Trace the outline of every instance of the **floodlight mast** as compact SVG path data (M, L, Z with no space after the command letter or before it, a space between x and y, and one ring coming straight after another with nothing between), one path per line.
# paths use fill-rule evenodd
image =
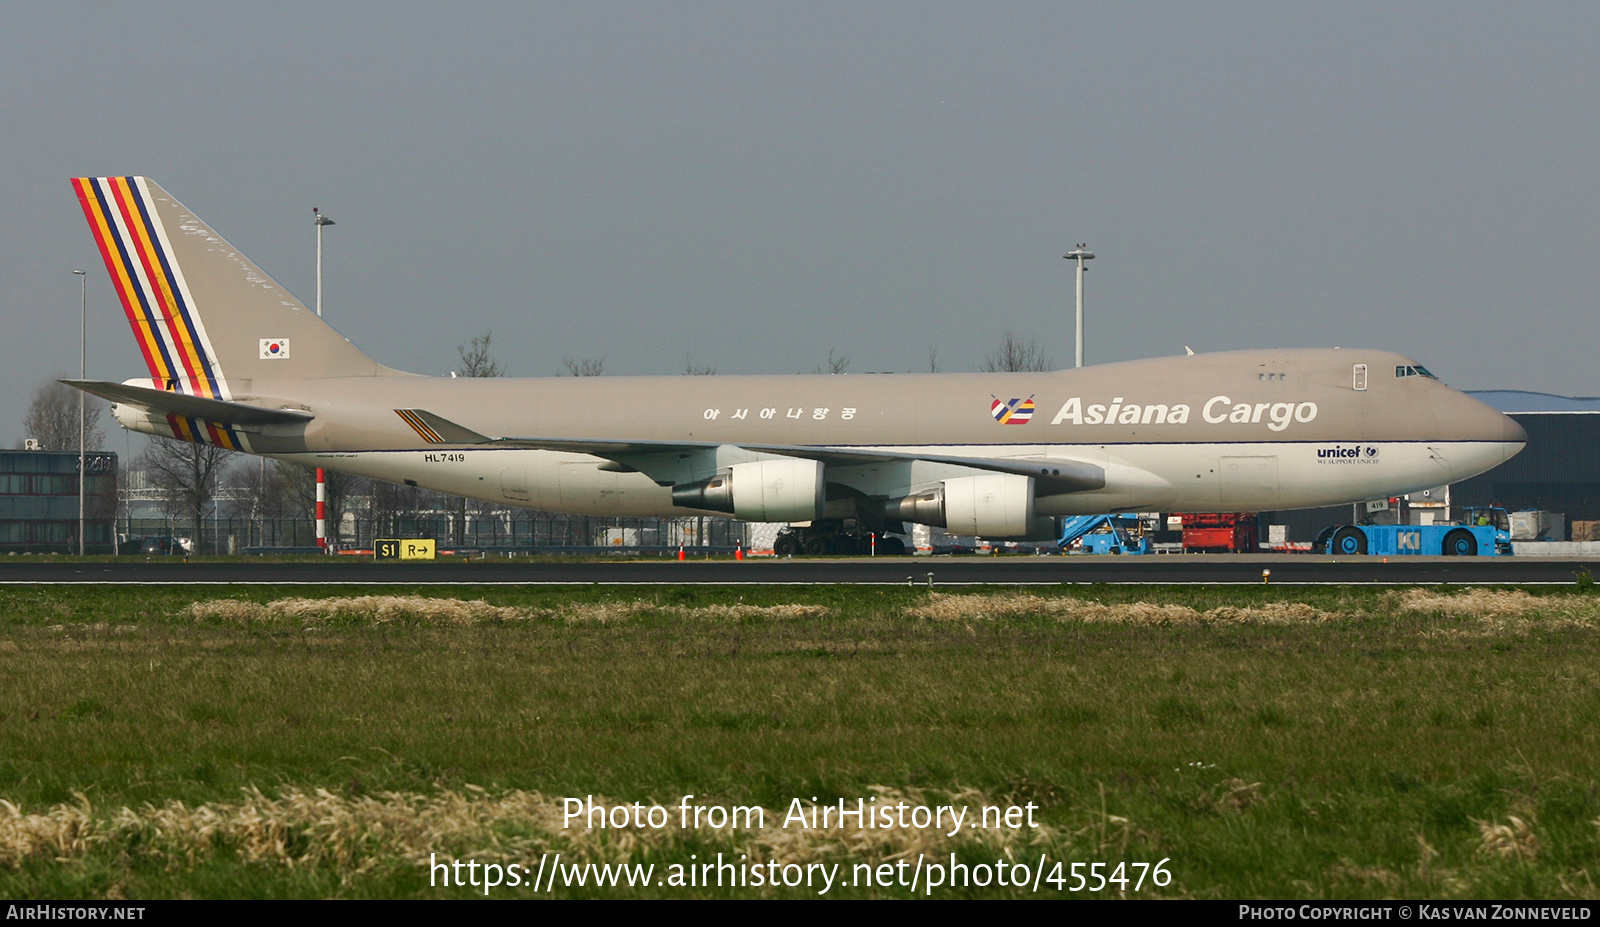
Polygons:
M80 424L78 466L78 556L83 557L86 551L84 534L85 530L85 484L86 480L85 463L86 423L84 394L80 389L78 397L78 415ZM74 274L80 277L81 326L80 331L80 381L86 380L86 270L73 270Z
M1078 299L1077 351L1075 367L1083 367L1083 274L1088 271L1088 267L1083 266L1083 261L1093 261L1095 255L1085 243L1078 241L1078 247L1061 256L1069 261L1078 261Z
M1096 255L1087 250L1086 243L1078 243L1075 249L1064 256L1065 259L1076 261L1076 324L1075 367L1084 367L1084 275L1086 271L1085 261L1092 260Z
M320 212L318 208L314 206L313 211L316 230L316 312L319 318L323 316L322 303L322 230L324 226L330 226L336 224L335 222Z
M325 553L331 553L326 534L325 507L325 470L319 467L316 471L316 546ZM322 231L324 227L337 224L322 213L314 205L313 210L316 232L316 312L319 318L323 316L322 301L322 265Z

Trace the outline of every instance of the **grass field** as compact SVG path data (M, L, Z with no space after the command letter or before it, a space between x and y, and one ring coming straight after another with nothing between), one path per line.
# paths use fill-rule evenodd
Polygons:
M682 864L723 855L779 865L896 863L901 860L1024 861L1166 863L1171 882L1072 893L1043 882L1040 897L1594 897L1600 854L1600 594L1579 591L1065 587L1045 593L990 589L948 595L904 588L465 588L325 590L308 600L250 588L95 586L0 589L0 897L482 897L482 889L430 885L429 856L533 865L559 851L566 863ZM887 805L1037 806L1037 826L965 831L779 827L787 807L872 797ZM563 797L676 807L687 793L700 805L766 808L765 827L594 829L562 826ZM811 896L817 888L651 886L555 888L554 896ZM1033 889L996 885L935 888L933 897L1034 896ZM829 896L907 897L910 888L844 881ZM493 898L533 894L505 886Z

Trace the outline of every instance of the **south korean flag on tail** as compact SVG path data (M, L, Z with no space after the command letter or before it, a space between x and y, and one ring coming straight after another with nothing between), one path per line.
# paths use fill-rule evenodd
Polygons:
M1024 399L1013 398L1008 401L1004 401L992 395L991 415L1000 423L1007 425L1025 425L1030 421L1035 411L1036 405L1033 396Z
M268 360L288 359L290 355L290 343L288 338L264 338L259 341L260 352L259 359Z

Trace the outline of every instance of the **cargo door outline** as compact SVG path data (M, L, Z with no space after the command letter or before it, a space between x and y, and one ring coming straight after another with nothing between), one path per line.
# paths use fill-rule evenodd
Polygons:
M501 469L500 474L502 495L509 499L521 501L530 501L526 469L521 467L514 467Z
M1268 498L1275 503L1279 497L1280 490L1278 457L1274 455L1256 456L1222 456L1219 469L1220 500L1223 504Z

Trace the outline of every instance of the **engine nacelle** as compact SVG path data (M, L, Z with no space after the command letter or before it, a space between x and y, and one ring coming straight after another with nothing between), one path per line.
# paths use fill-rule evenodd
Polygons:
M909 496L887 501L885 505L885 516L890 519L906 522L943 527L946 523L943 486Z
M741 520L754 521L811 521L821 517L826 499L822 462L787 458L734 464L710 479L673 487L671 495L675 506L728 513Z
M944 480L945 527L952 534L999 538L1028 536L1035 530L1034 479L1027 476L998 473Z
M885 516L896 520L945 527L951 534L995 538L1047 539L1052 529L1041 523L1053 524L1053 520L1034 518L1034 480L1028 476L998 473L944 480L937 488L886 502Z
M1044 541L1058 541L1062 533L1060 521L1054 517L1038 516L1033 519L1032 528L1025 534L1004 536L998 535L986 535L985 539L994 540L1035 542Z

